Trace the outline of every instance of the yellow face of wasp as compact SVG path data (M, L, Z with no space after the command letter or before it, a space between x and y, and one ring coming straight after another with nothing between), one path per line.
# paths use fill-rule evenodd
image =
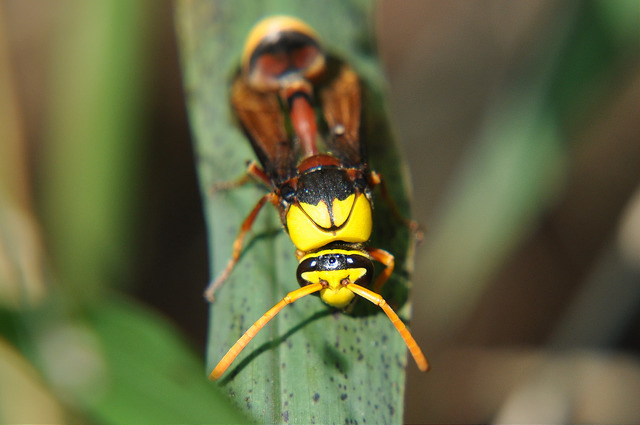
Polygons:
M354 269L331 271L319 271L307 272L302 274L303 279L312 283L322 282L326 282L327 286L320 291L320 297L327 304L337 308L343 308L349 305L355 296L355 294L341 283L346 280L354 282L366 273L365 269Z
M306 255L300 261L297 274L299 282L302 286L320 282L324 287L320 291L320 297L327 304L337 308L346 308L356 295L345 285L349 283L356 283L366 285L370 283L373 272L373 265L369 256L363 250L339 249L327 249Z
M305 252L319 248L333 241L342 241L352 243L360 243L368 241L371 235L372 227L372 210L370 202L363 193L355 192L342 201L336 198L329 201L329 206L323 199L314 205L308 203L300 202L291 205L286 217L286 221L289 234L296 248Z

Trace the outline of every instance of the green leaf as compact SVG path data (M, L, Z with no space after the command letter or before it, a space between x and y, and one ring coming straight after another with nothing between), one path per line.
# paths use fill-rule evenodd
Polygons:
M25 417L41 417L47 414L65 415L68 419L81 418L111 423L248 423L247 418L230 404L223 393L203 379L202 359L195 355L173 324L139 303L114 295L106 296L99 302L70 309L70 296L64 291L54 290L40 308L16 313L9 313L0 309L2 317L2 339L14 344L41 374L35 381L46 383L45 395L58 401L66 409L57 413L47 402ZM17 390L22 398L33 397L25 388L18 386ZM7 374L9 381L24 379L15 374ZM25 412L14 408L11 412Z
M246 2L185 2L178 2L177 17L185 82L201 187L204 199L213 277L226 265L240 224L264 191L251 185L210 196L213 183L233 180L245 173L246 161L255 158L249 144L233 121L228 103L228 88L231 76L237 69L244 40L250 29L261 17L273 14L295 15L308 23L319 33L329 51L349 61L368 84L364 102L366 121L365 131L373 168L383 174L400 209L405 212L409 209L402 180L406 173L394 144L386 117L382 93L383 79L374 55L369 25L372 11L369 2L302 2L298 1ZM268 423L290 422L325 423L363 422L374 423L402 423L405 369L408 360L404 343L386 316L376 307L360 301L353 314L336 313L315 297L306 297L287 307L254 338L219 382L235 403L250 412L257 421ZM281 227L273 208L267 206L260 214L249 236L240 261L230 277L216 294L216 301L211 307L207 364L209 372L247 328L286 294L297 288L295 248ZM384 201L376 199L373 246L390 250L396 257L396 272L385 288L384 295L393 307L402 306L399 313L404 320L408 317L407 290L407 271L408 231L395 224Z
M171 324L134 303L110 299L100 306L91 309L88 322L99 342L108 378L103 389L104 393L95 405L89 405L90 413L104 423L244 423L247 419L230 407L220 392L213 388L203 379L200 360L187 347Z

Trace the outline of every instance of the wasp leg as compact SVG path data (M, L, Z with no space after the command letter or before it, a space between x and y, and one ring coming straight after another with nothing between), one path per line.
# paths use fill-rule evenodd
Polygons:
M243 243L245 236L251 228L259 212L266 202L273 199L274 193L268 193L261 198L244 221L236 238L233 244L233 249L231 257L225 268L216 279L211 282L207 287L204 294L207 299L211 302L213 302L215 293L228 277L238 261L242 251Z
M384 270L376 280L373 287L373 292L380 293L383 286L391 275L394 269L395 264L395 260L394 256L390 253L382 249L376 248L367 247L366 250L373 259L379 262L385 266Z
M350 283L345 286L356 294L381 307L400 334L414 359L419 369L424 372L428 371L430 367L427 359L407 328L395 312L379 294L353 283Z
M256 180L270 186L270 180L264 171L259 167L255 161L250 161L244 174L239 178L235 180L217 183L212 186L209 193L212 197L217 192L223 190L228 190L242 186L248 183L252 180Z
M212 380L218 379L227 369L239 354L259 331L287 305L305 296L318 291L324 287L321 283L314 283L300 288L287 294L282 300L269 310L251 326L229 350L217 365L208 377Z
M370 183L372 187L379 185L381 194L386 203L391 207L392 213L396 219L408 228L416 242L420 244L424 238L424 231L420 223L414 220L408 219L401 214L393 198L390 194L386 183L380 174L372 170L371 175L371 179Z

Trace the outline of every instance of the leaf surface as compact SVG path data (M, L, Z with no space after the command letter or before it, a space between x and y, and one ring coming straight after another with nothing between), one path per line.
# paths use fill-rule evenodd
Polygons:
M185 82L207 224L213 278L223 269L231 254L231 247L242 221L265 190L251 185L211 195L213 183L235 180L244 173L247 160L256 159L248 142L232 119L228 97L229 83L238 66L244 40L250 29L261 17L274 14L286 14L300 17L317 31L329 52L351 63L366 83L363 137L367 139L372 168L383 173L400 208L405 213L408 205L403 186L404 171L393 141L385 113L382 93L383 79L374 55L370 27L372 11L369 2L194 2L178 2L177 24L181 43ZM330 309L316 297L310 296L288 306L253 339L219 381L235 403L248 411L260 423L402 423L405 369L408 360L404 343L383 312L361 299L351 315ZM261 212L248 237L240 261L229 278L217 293L211 312L207 363L209 372L236 341L251 325L290 291L297 289L295 248L281 227L274 209L268 205ZM393 307L402 306L398 314L407 319L407 271L408 231L394 222L384 201L376 199L373 245L388 250L396 256L396 271L382 292Z

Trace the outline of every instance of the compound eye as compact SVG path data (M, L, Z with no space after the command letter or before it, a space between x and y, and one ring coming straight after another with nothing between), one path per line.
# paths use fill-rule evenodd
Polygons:
M367 269L366 273L355 282L356 283L362 286L368 287L371 283L373 279L373 270L371 269L372 270Z
M347 269L359 269L364 271L357 279L354 283L367 287L373 281L374 267L371 259L363 255L358 254L354 253L346 256L345 260L345 264Z
M306 286L312 283L308 281L303 278L303 274L308 272L312 272L317 270L319 266L318 262L316 258L308 258L299 263L297 268L296 275L298 283L302 287Z

